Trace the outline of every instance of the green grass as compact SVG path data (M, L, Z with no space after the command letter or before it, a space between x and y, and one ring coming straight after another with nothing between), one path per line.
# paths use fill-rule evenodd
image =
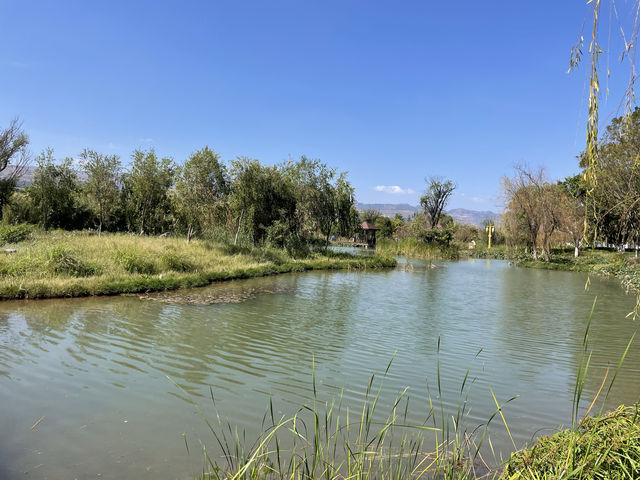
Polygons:
M486 245L479 245L474 249L469 250L468 248L461 249L461 258L467 258L494 259L513 260L517 260L524 259L528 257L524 252L524 247L508 247L503 244L501 245L493 246L489 250Z
M640 478L640 406L637 404L630 407L621 406L612 412L594 417L586 417L576 429L567 429L550 436L540 438L534 447L513 454L506 466L503 478L527 480L593 479L628 480Z
M585 249L580 251L580 255L577 259L573 255L573 249L557 249L552 252L549 262L541 260L534 261L529 258L518 258L518 265L526 267L556 270L577 271L592 273L602 276L606 276L618 278L627 292L640 293L640 259L635 257L633 252L619 252L599 249L595 250Z
M188 246L183 238L149 237L121 234L104 234L99 237L91 232L34 232L30 230L27 239L6 246L16 250L15 253L0 253L0 299L47 298L146 292L191 287L204 286L216 281L271 275L290 272L323 269L360 269L394 267L395 260L384 256L358 257L328 253L314 253L303 259L292 258L283 250L264 248L248 248L193 239Z

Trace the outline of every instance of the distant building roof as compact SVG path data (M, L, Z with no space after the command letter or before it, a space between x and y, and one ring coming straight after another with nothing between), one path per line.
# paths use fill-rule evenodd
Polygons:
M380 230L380 228L379 228L374 225L366 221L359 225L364 230Z

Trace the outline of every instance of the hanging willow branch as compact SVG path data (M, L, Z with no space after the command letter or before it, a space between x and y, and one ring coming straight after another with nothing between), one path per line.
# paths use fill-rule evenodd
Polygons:
M588 220L590 216L597 222L597 205L593 194L598 182L598 173L600 165L598 150L599 99L600 95L599 70L599 56L603 51L598 42L598 26L600 19L600 10L601 0L590 0L586 3L592 5L593 20L591 38L589 48L589 91L586 148L584 156L584 171L583 176L586 188L586 193L584 231L586 237L588 226ZM616 19L619 24L621 36L625 47L620 59L621 62L628 60L630 68L629 81L624 96L625 114L630 115L635 101L635 83L636 79L635 60L640 20L640 0L636 0L634 4L634 15L632 31L630 37L626 35L616 7L615 0L609 0L611 8L610 15L615 14ZM574 70L581 62L583 53L584 39L582 32L584 28L584 22L576 45L571 49L570 66L569 71ZM594 227L593 236L594 245L597 235L597 228ZM607 66L607 79L610 73Z
M597 41L597 31L599 15L600 0L593 1L593 22L592 37L589 50L591 60L590 71L589 104L588 112L586 148L586 160L587 162L584 174L587 193L587 201L585 207L588 209L591 207L591 211L595 218L597 211L596 203L593 197L593 192L597 184L598 150L598 141L599 97L600 91L598 74L599 56L602 51ZM584 233L586 238L588 227L588 211L584 221ZM597 229L594 230L593 244L595 245Z

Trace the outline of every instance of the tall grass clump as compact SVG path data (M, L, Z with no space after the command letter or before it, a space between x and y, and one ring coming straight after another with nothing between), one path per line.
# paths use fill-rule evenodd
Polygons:
M420 239L413 237L409 237L396 240L386 239L380 239L376 245L376 252L388 255L401 256L431 260L457 260L460 255L460 250L458 245L454 244L446 245L435 243L428 243Z
M274 414L276 410L271 400L263 418L260 435L248 443L244 435L215 409L215 398L211 389L211 395L216 421L211 423L197 403L193 404L210 429L218 455L213 456L203 447L205 465L200 480L261 479L382 479L397 480L427 478L436 478L446 480L462 480L478 478L497 478L498 472L489 468L480 452L485 439L488 425L504 405L500 405L486 424L468 429L468 395L472 380L469 376L469 369L461 382L457 412L452 416L445 410L439 369L434 383L438 389L438 397L434 399L428 392L426 415L423 421L416 423L409 422L410 400L408 387L397 393L389 409L382 412L380 405L385 381L393 359L380 376L372 375L367 383L362 403L352 408L344 403L342 393L325 401L317 389L314 367L311 381L312 399L308 405L302 405L292 416L278 416ZM176 386L188 397L187 393L174 382Z
M68 245L60 244L49 249L46 254L45 267L52 275L65 275L75 277L85 277L95 275L100 271L97 267L81 260L76 257Z
M166 250L160 257L160 261L165 269L177 272L193 272L197 270L196 264L185 256L179 254L172 250Z
M113 257L116 264L120 265L126 272L130 273L148 275L155 274L157 270L155 262L150 258L140 253L138 249L133 247L127 248L120 248L116 250Z
M514 454L506 467L503 478L528 480L545 479L549 480L572 479L632 480L640 478L640 406L637 404L630 407L621 406L612 412L592 417L587 417L579 423L577 428L563 430L551 436L540 438L532 448Z

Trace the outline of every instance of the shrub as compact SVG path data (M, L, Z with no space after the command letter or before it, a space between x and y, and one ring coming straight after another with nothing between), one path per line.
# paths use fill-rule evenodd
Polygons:
M286 222L280 221L276 221L267 228L267 235L266 242L268 246L278 249L285 249L287 254L295 258L307 258L310 254L310 249L305 238L296 233L292 232L290 227Z
M183 256L171 251L166 251L160 258L160 260L166 269L171 270L178 272L192 272L196 270L196 267L193 262L192 262Z
M285 263L289 260L286 255L285 252L280 249L270 248L266 248L254 248L249 254L251 258L260 263L272 263L276 265L281 265Z
M27 239L33 231L33 226L27 224L9 225L4 224L0 226L0 245L2 245L14 243L18 243Z
M83 277L95 275L99 272L96 266L86 263L76 257L68 246L64 245L56 245L47 251L45 264L46 270L55 275L67 275L75 277Z
M156 266L152 259L146 258L134 249L120 249L115 252L114 261L129 273L136 273L149 275L157 273Z

